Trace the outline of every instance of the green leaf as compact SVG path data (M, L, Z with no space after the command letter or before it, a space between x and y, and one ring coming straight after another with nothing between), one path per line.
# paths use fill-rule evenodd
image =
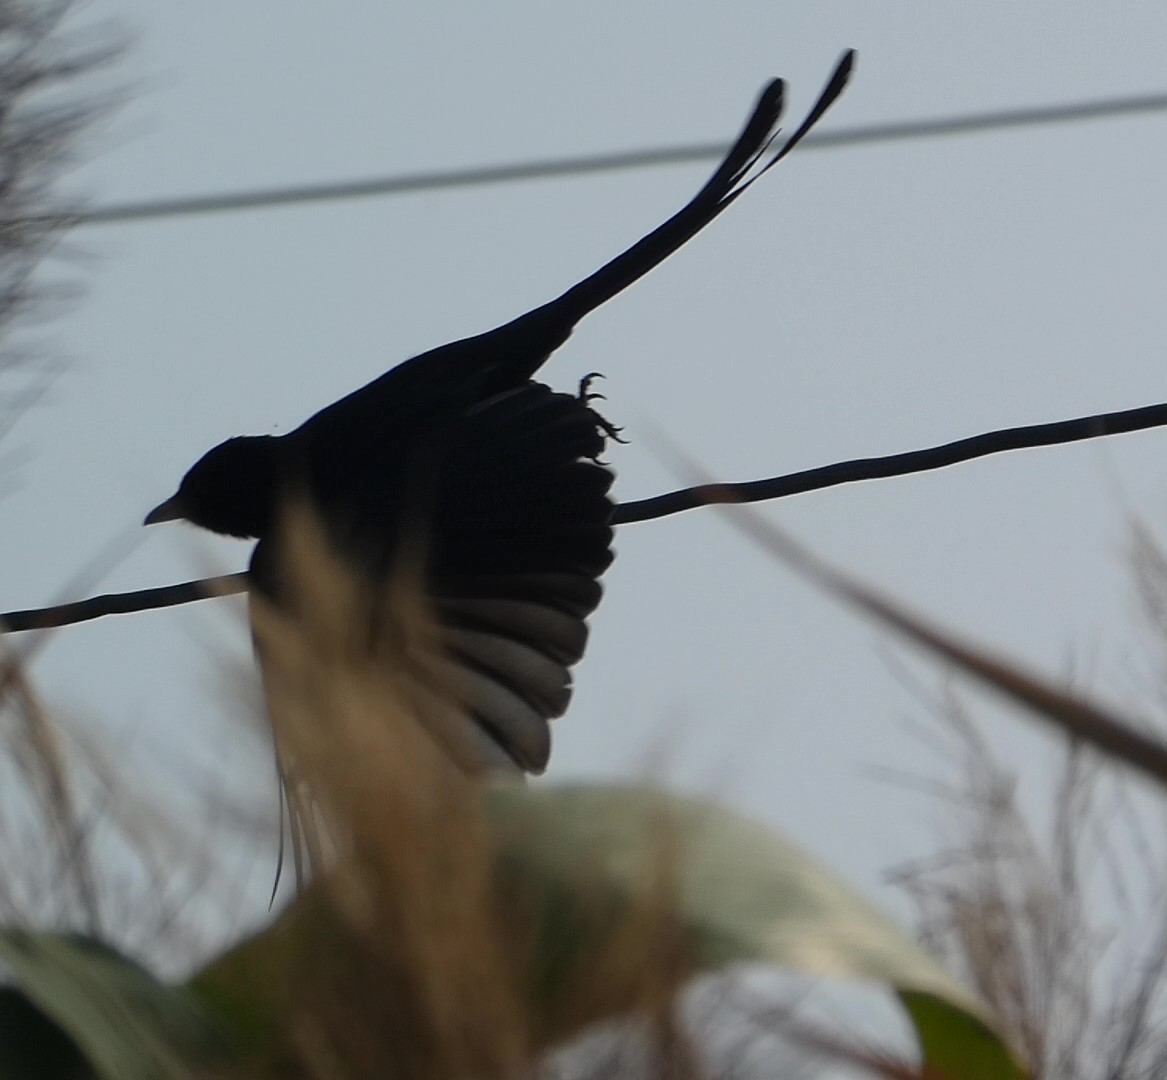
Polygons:
M879 912L795 846L766 827L712 803L639 788L574 786L527 789L507 786L492 791L489 806L508 861L527 876L547 883L546 939L553 939L566 918L562 903L584 876L591 895L598 879L607 890L610 912L633 907L649 898L663 869L671 880L672 917L686 937L695 966L710 971L737 962L767 962L818 976L883 983L896 991L915 1028L925 1063L951 1080L1021 1080L1025 1072L994 1030L982 1006L916 944Z
M44 1050L76 1064L78 1057L53 1035L52 1025L64 1034L97 1076L111 1080L166 1080L184 1078L225 1052L225 1032L187 991L161 983L139 965L99 943L74 935L66 936L7 929L0 930L0 964L23 993L0 1000L0 1032L12 1032L15 1024L35 1007L51 1024L42 1024L38 1037ZM8 1038L5 1053L20 1055L26 1050Z
M0 991L0 1076L7 1078L51 1077L55 1080L93 1080L95 1074L75 1044L62 1029L35 1007L23 993L12 987L2 987Z
M898 995L915 1029L925 1064L948 1080L1024 1080L1024 1072L975 998L884 916L799 849L764 826L710 802L631 787L497 785L487 792L486 811L495 842L497 879L502 891L505 939L525 975L532 1033L539 1046L553 1045L593 1021L644 1006L645 974L665 993L674 990L696 971L712 971L740 962L770 963L812 975L885 984ZM276 1054L290 986L300 977L307 944L346 933L319 887L314 885L269 928L215 961L191 983L192 990L224 1019L252 1052ZM674 965L647 950L673 934L687 962Z
M318 883L310 884L267 928L237 944L196 973L187 986L192 995L229 1027L236 1045L257 1065L280 1059L281 1041L293 991L303 977L310 944L345 934Z

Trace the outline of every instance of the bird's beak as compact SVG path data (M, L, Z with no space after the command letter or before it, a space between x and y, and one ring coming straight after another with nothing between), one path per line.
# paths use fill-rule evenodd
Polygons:
M185 517L185 512L176 494L152 510L145 518L143 524L148 526L154 524L182 519Z

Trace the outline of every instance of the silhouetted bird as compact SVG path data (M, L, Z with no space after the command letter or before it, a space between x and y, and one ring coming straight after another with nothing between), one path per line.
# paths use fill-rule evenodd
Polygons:
M583 656L589 617L602 595L598 580L612 560L611 473L598 459L614 430L591 409L585 379L578 396L556 392L531 378L583 317L640 278L706 226L801 139L840 94L852 69L853 53L846 53L802 126L766 161L784 101L782 80L768 83L742 133L710 180L682 210L609 263L556 299L496 329L420 354L320 412L286 435L233 438L211 450L186 474L177 493L149 514L145 524L183 518L218 533L259 539L249 566L254 584L279 602L274 529L282 497L294 492L306 494L338 552L373 581L386 573L405 539L419 531L425 540L425 580L451 651L465 675L466 738L451 749L467 768L508 767L541 772L551 750L548 721L564 712L571 694L570 668Z

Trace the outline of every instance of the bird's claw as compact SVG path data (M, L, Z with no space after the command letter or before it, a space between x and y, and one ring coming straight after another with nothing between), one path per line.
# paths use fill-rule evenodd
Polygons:
M622 428L613 424L592 408L590 403L595 400L606 400L605 395L591 391L590 387L595 380L605 378L601 372L590 372L581 378L579 383L578 400L587 407L592 414L599 429L605 437L621 444L627 444L628 440L621 437Z
M606 396L597 392L592 392L590 388L593 382L597 379L602 379L606 377L602 373L598 372L590 372L581 378L579 384L578 399L586 404L594 400L606 400Z
M624 428L613 424L598 413L593 410L598 425L606 437L622 445L628 445L630 441L621 435Z

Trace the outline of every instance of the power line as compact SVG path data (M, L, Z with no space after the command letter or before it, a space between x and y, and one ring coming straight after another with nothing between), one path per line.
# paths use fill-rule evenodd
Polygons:
M705 484L649 498L621 503L614 508L613 524L624 525L658 519L703 506L724 503L751 503L782 498L843 484L915 474L1007 451L1062 444L1167 426L1167 402L1154 405L1048 423L998 430L919 450L879 457L857 459L758 481ZM248 573L240 573L138 591L108 594L44 608L0 613L0 634L57 628L107 616L167 607L247 591Z
M1167 426L1167 402L1132 409L1034 425L1002 429L919 450L883 456L849 460L781 476L753 481L702 485L639 500L619 503L614 510L613 523L623 525L660 518L721 501L740 504L778 499L840 485L909 475L944 468L956 464L1009 451L1057 445Z
M251 191L117 203L67 216L64 220L75 226L121 223L375 197L698 162L720 158L726 149L723 143L701 143L629 152L617 152L459 169L421 172L361 180L291 186ZM1104 119L1167 111L1167 93L971 114L928 120L894 122L852 127L810 135L802 145L804 149L826 149ZM60 220L39 216L31 221Z

